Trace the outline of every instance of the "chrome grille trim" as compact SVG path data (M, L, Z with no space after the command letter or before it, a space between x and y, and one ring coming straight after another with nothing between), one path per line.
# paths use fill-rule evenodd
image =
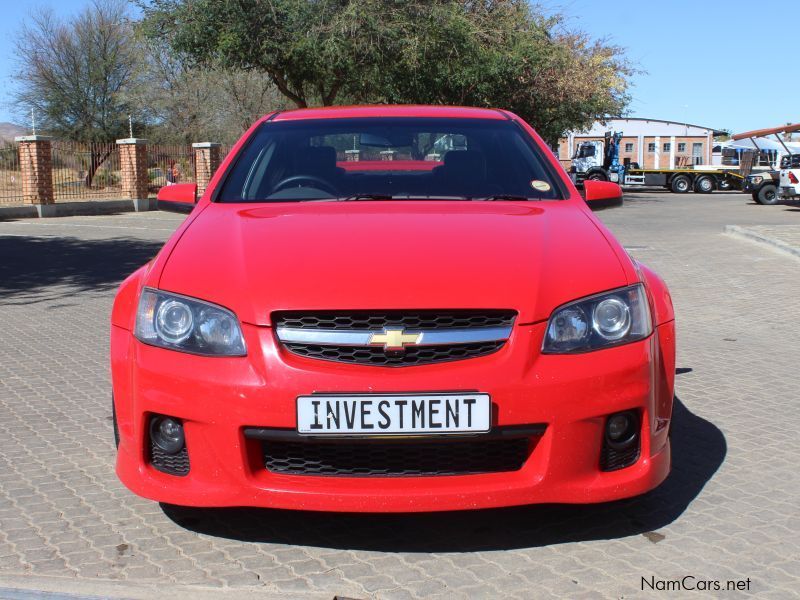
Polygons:
M511 336L517 312L507 309L423 309L417 310L355 310L277 311L271 317L276 343L290 353L312 359L380 367L405 367L471 359L496 352L505 346Z
M387 327L399 327L407 330L414 331L452 328L463 329L512 326L516 316L516 311L505 309L443 309L403 310L394 309L390 310L346 310L278 311L272 314L272 320L275 327L286 327L300 329L307 329L377 331Z
M293 343L338 346L370 346L370 341L376 331L329 329L305 329L279 326L276 331L278 339L283 343ZM506 327L488 327L464 329L406 330L407 334L417 334L421 336L415 346L435 346L468 344L488 342L505 341L510 337L512 326Z

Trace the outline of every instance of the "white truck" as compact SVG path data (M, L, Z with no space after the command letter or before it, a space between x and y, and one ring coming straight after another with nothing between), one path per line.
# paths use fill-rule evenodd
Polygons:
M675 193L685 193L693 190L699 193L710 193L715 190L723 190L740 189L743 178L740 174L734 171L722 169L702 170L690 168L644 169L636 163L620 164L618 147L622 132L607 132L603 140L594 140L582 142L571 159L570 175L576 184L581 184L585 179L617 182L622 186L637 187L663 187Z
M732 140L736 141L744 139L749 139L755 148L760 151L759 138L765 138L770 135L774 136L782 148L779 158L779 163L773 170L750 174L745 173L747 180L743 187L744 191L752 193L755 201L761 204L774 204L786 200L795 200L800 199L800 154L794 149L789 147L780 135L800 131L800 123L771 128L756 130L733 135ZM775 190L770 194L766 194L763 190L771 187Z
M792 154L783 158L781 164L780 176L778 192L778 196L780 200L796 200L800 199L800 154Z

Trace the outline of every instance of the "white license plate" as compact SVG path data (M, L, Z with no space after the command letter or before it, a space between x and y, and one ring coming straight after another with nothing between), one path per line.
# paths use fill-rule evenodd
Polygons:
M491 425L491 400L488 394L477 393L413 395L325 395L319 394L297 397L297 429L300 434L321 435L331 434L342 435L396 435L476 433L489 432Z

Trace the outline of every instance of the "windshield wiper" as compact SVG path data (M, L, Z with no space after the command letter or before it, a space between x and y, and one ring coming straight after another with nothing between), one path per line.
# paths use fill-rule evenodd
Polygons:
M429 195L409 194L397 194L393 195L373 193L366 193L364 194L357 194L350 196L331 199L335 201L360 201L383 200L403 200L440 201L467 201L477 199L464 196Z
M386 194L368 193L361 194L357 194L353 195L347 197L337 198L337 200L342 201L369 201L373 200L377 201L392 200L394 196Z
M522 195L506 194L498 194L484 197L473 197L469 200L478 201L535 201L540 199L536 198L527 197Z

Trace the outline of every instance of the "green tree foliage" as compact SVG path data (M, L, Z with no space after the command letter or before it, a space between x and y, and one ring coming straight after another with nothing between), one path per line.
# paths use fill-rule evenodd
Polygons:
M281 93L299 107L340 103L420 103L492 106L510 109L532 123L551 143L566 129L587 126L596 119L620 114L628 101L627 86L632 69L619 48L566 29L563 16L547 16L524 0L142 0L145 35L168 40L173 51L192 59L198 65L222 65L229 68L257 70L267 74Z

